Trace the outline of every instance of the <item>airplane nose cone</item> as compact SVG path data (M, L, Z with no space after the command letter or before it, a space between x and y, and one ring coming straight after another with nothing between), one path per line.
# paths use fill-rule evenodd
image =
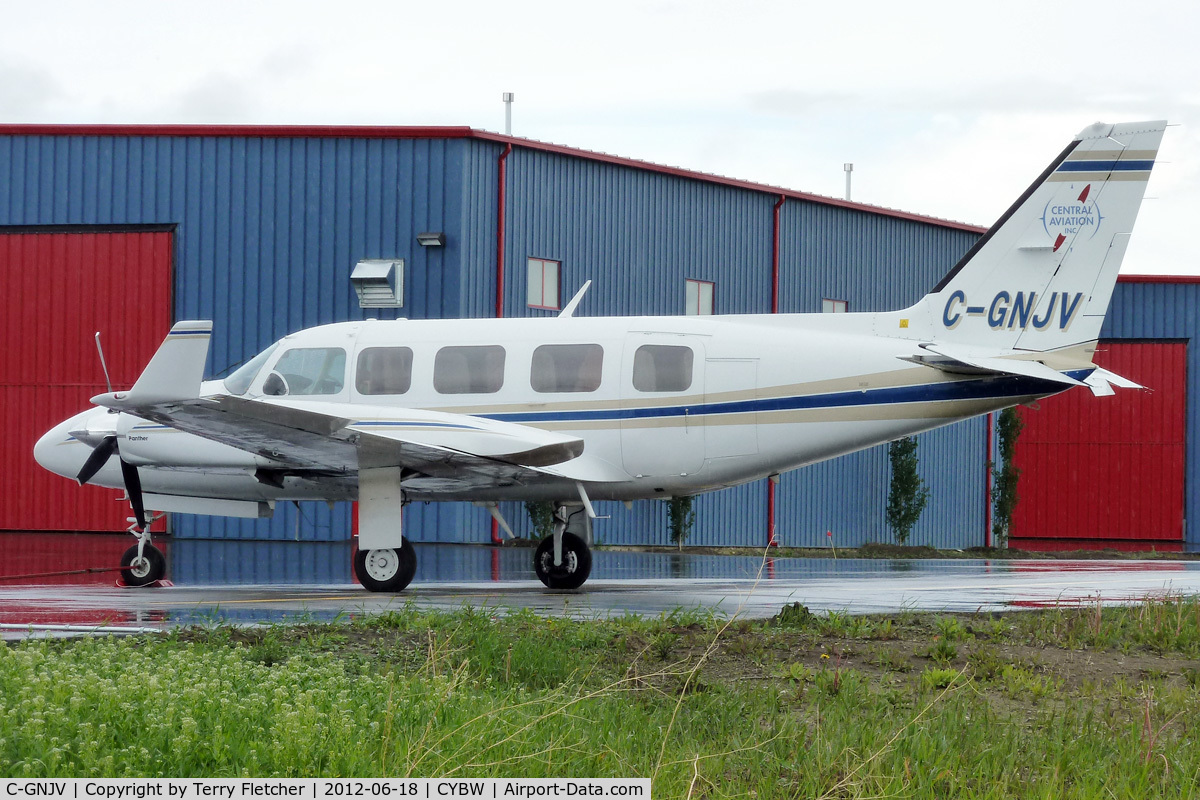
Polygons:
M67 478L74 479L90 454L92 447L72 436L71 430L87 430L87 417L96 410L89 410L64 421L45 433L35 444L33 455L38 464L49 471Z
M35 445L33 455L38 464L45 469L60 475L71 477L68 473L67 456L68 451L77 449L71 445L75 442L64 429L64 424L60 424L44 434Z

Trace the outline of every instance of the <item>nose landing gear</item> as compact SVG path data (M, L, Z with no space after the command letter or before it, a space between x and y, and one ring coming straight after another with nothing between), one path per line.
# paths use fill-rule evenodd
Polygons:
M125 585L133 587L147 586L163 579L166 572L166 560L163 552L151 544L150 526L161 514L151 519L139 532L132 525L130 531L138 538L138 543L126 550L120 561L122 579Z

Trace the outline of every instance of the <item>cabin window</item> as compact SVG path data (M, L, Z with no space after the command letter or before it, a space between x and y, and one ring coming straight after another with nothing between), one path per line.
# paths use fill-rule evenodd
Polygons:
M555 310L560 309L559 284L561 262L535 258L528 258L528 281L527 286L528 306L532 308Z
M356 388L359 393L365 395L388 395L403 394L409 391L411 384L413 353L412 349L407 347L373 347L364 349L359 353L356 372Z
M848 311L848 302L844 300L825 298L822 301L822 312L827 313L844 313Z
M645 345L638 348L635 353L633 375L634 389L646 392L672 392L685 391L691 386L693 374L693 352L691 348L683 346L655 345Z
M600 387L604 349L599 344L564 344L559 345L545 345L537 347L533 354L531 370L531 385L534 391L541 393L574 392L594 392Z
M344 386L346 351L341 348L294 348L285 352L279 359L263 385L263 393L273 395L328 395L340 393Z
M451 346L441 348L436 355L434 366L434 389L441 394L459 394L492 393L499 391L503 383L505 360L505 348L497 345Z
M266 362L279 345L278 341L241 366L222 381L227 391L233 395L242 395L246 393Z
M712 315L714 311L714 298L715 286L713 282L691 279L687 279L685 293L685 315Z

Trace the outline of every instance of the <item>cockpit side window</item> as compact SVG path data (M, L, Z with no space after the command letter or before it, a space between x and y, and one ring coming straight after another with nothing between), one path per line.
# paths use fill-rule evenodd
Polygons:
M279 346L278 341L248 361L228 376L223 381L226 391L233 395L244 395L251 385L266 362Z
M407 347L372 347L364 349L359 353L355 378L356 388L359 393L365 395L382 395L403 394L409 391L411 384L413 353L412 349Z
M285 352L278 360L263 386L264 393L274 395L328 395L340 393L344 386L346 358L346 351L341 348L294 348Z

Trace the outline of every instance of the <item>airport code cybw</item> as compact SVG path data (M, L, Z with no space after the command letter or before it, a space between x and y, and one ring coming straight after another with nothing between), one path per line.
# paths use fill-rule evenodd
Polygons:
M387 798L512 798L626 797L650 800L652 783L646 778L607 778L585 779L546 778L532 779L379 779L371 780L311 779L100 779L8 780L3 783L3 798L68 798L72 800L145 800L149 798L174 798L178 800L246 800L250 798Z

